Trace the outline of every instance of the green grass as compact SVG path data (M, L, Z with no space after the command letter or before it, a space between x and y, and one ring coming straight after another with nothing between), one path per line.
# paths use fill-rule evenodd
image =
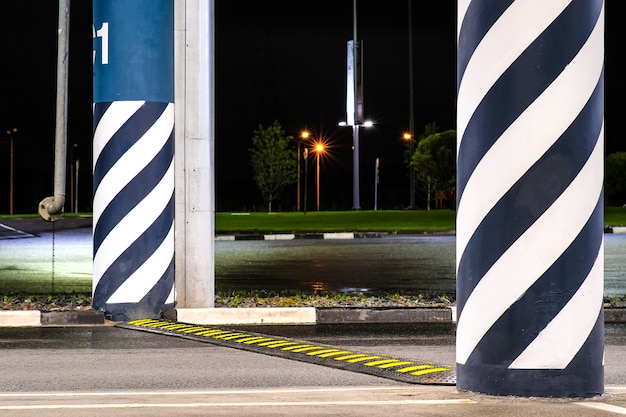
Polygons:
M301 212L281 212L269 213L265 212L239 213L217 212L215 226L217 234L238 233L282 233L305 232L331 232L354 231L361 232L420 233L448 232L455 230L455 220L456 212L451 210L391 210L365 211L310 211L305 214ZM626 207L605 207L605 213L604 224L608 226L626 226ZM22 214L10 216L0 214L0 218L17 217L36 217L38 214ZM64 213L63 217L90 216L92 213Z
M287 212L269 213L265 212L245 213L216 213L216 230L217 234L232 233L252 233L321 232L340 232L344 231L401 233L418 232L424 233L452 231L455 227L455 212L450 210L405 210L403 211L317 211L304 213L300 212Z
M626 226L626 207L605 207L604 224L608 226Z
M455 220L456 212L449 210L401 210L395 211L385 210L383 211L318 211L304 213L300 212L287 212L269 213L265 212L243 213L216 213L216 230L217 234L236 233L282 233L305 232L334 232L351 231L362 232L423 233L447 232L455 230ZM626 208L620 207L606 207L604 224L608 226L626 226Z

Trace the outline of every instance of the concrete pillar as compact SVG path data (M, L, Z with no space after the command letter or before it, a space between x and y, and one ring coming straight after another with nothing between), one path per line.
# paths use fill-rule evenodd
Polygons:
M93 0L94 118L93 168L94 180L93 226L94 230L93 307L104 311L114 320L124 321L142 318L157 318L166 309L174 305L174 91L173 0Z
M457 305L459 314L457 333L457 385L459 389L498 395L557 397L588 397L603 393L603 178L604 104L603 85L604 36L604 2L600 0L458 1L458 111L457 115L458 159L457 196Z
M176 107L176 295L178 308L201 308L214 307L215 286L214 281L215 189L214 156L214 0L175 0L175 33L176 79L175 83Z

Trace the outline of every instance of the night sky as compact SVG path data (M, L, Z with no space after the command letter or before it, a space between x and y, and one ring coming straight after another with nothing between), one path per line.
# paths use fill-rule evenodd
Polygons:
M312 2L281 0L215 0L216 152L216 211L264 210L263 201L252 179L249 151L253 132L259 124L266 126L278 119L288 135L297 136L305 129L331 143L330 155L321 163L321 206L323 210L344 210L352 207L352 129L336 126L345 116L346 42L353 38L353 0L319 0ZM14 213L35 213L39 200L53 193L54 122L55 118L57 1L48 0L22 0L2 3L0 11L5 19L0 29L3 76L1 91L0 129L18 128L14 144ZM372 129L361 129L361 208L372 209L374 202L374 167L376 158L380 158L379 209L399 209L408 205L408 170L402 161L404 146L401 136L409 127L409 58L407 1L357 0L357 32L363 45L365 115L376 123ZM414 126L416 135L420 135L427 123L436 123L442 130L455 129L456 83L456 0L443 0L434 2L413 1ZM91 137L92 131L91 0L73 0L71 10L68 146L79 160L79 211L91 211ZM617 30L610 1L607 8L605 77L607 153L626 149L616 120L622 113L624 89L616 54L612 54L611 44L623 38ZM0 144L0 214L9 212L9 137L3 133ZM273 209L294 210L296 203L296 189L294 185L285 190ZM314 164L309 166L309 190L314 189ZM314 207L313 193L309 193L309 209ZM415 197L420 205L424 196L418 192ZM67 194L69 201L71 191L68 183Z

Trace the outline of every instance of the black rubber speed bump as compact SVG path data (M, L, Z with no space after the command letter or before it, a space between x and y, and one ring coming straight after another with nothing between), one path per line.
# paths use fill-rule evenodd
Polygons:
M438 364L428 361L399 358L382 354L371 354L303 341L250 332L230 330L222 328L151 319L142 319L116 325L119 327L136 330L146 331L178 337L285 358L382 377L409 383L433 385L456 385L456 366Z

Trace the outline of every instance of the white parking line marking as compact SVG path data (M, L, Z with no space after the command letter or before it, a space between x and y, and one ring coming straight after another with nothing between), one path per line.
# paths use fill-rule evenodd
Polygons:
M626 408L603 403L589 402L590 403L578 402L573 404L582 406L599 410L621 415L626 415Z
M451 405L474 404L477 402L466 399L444 399L442 400L417 400L363 401L284 401L276 402L272 401L264 402L228 402L208 403L204 402L200 403L158 403L150 404L144 403L112 404L84 404L52 405L29 405L7 406L0 406L0 410L39 410L62 409L109 409L132 408L190 408L213 407L258 407L301 406L307 407L314 406L384 406L391 405L395 406L404 405Z

